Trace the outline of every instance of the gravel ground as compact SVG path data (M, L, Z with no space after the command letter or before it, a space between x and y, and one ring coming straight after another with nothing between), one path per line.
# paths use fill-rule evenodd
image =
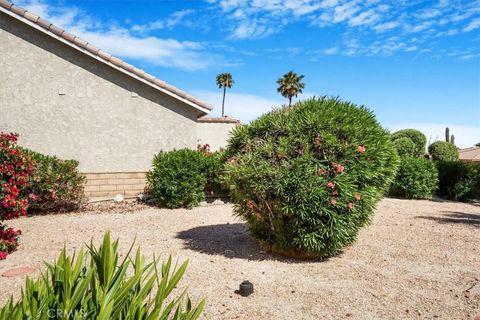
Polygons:
M0 264L0 272L19 266L30 266L36 269L33 276L43 269L43 261L52 261L64 245L72 251L91 239L98 241L105 230L111 230L114 237L120 237L123 253L135 238L146 256L171 254L181 260L190 259L190 265L181 285L188 286L192 298L208 297L204 319L473 319L480 311L480 206L450 202L385 199L379 204L373 223L361 231L358 241L341 255L322 262L314 261L303 262L274 256L260 251L256 242L250 238L244 225L232 217L232 207L228 205L207 206L189 210L168 210L137 206L137 211L129 210L126 205L90 212L30 217L9 221L10 225L20 228L24 231L19 249ZM12 278L0 277L0 302L4 302L11 293L17 296L24 281L22 277ZM255 285L255 293L245 299L234 293L239 283L247 278Z

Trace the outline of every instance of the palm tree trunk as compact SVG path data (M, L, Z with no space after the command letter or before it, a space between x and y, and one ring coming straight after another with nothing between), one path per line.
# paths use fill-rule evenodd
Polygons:
M289 101L289 108L291 105L292 97L290 96L288 97Z
M224 107L225 99L226 91L226 87L224 87L223 97L222 106L222 117L224 117Z

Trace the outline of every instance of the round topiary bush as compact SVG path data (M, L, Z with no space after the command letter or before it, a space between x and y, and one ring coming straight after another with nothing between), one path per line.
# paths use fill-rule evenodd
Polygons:
M410 199L426 199L431 198L437 188L438 180L438 173L435 164L431 161L424 158L407 157L401 159L401 164L391 188L390 192L392 195Z
M339 253L342 248L355 240L359 229L369 222L375 205L382 197L396 171L398 158L387 131L380 126L370 110L338 99L321 97L301 102L291 107L283 107L266 114L247 125L239 127L232 133L226 153L225 182L229 187L235 213L246 221L252 235L260 239L262 244L274 251L299 257L326 257Z
M433 160L438 161L440 160L445 161L454 161L458 160L459 156L459 154L458 150L454 144L448 142L442 141L436 141L429 146L428 150Z
M407 138L411 140L416 146L416 156L421 156L425 154L425 150L427 141L426 136L421 132L417 130L413 129L404 129L396 132L392 134L392 141L403 138Z
M404 137L403 138L399 138L395 140L393 140L393 143L396 149L399 156L402 157L417 156L418 154L417 146L415 144L410 138Z
M193 207L199 204L205 197L204 189L207 180L205 170L206 170L205 155L200 152L188 149L181 149L168 152L161 151L154 157L152 169L147 173L148 188L153 197L157 200L159 205L169 208L189 207Z

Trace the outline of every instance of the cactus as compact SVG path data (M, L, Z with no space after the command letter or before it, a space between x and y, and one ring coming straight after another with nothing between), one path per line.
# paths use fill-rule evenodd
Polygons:
M450 128L446 127L445 132L445 140L446 142L450 142L450 134L449 129Z
M453 135L451 135L450 142L455 145L455 136Z

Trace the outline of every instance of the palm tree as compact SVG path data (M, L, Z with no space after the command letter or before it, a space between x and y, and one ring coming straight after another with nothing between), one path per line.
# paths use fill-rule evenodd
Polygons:
M276 81L279 86L277 90L283 97L288 98L290 107L291 105L292 98L297 96L303 90L305 85L302 81L305 75L299 75L293 72L294 71L290 71L284 75Z
M217 84L219 88L223 88L223 92L222 111L222 117L224 117L224 107L226 91L226 87L231 88L234 83L234 81L231 74L229 73L222 73L217 75L216 80Z

